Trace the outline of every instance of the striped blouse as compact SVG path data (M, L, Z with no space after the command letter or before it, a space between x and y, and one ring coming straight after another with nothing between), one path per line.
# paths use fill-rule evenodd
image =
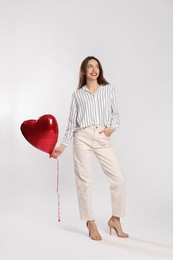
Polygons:
M115 93L115 89L111 85L107 85L103 86L101 85L93 95L86 86L84 86L73 93L72 98L69 117L68 124L62 143L65 145L69 144L75 132L76 131L82 128L88 127L93 125L97 126L110 127L116 128L119 127L119 116L116 102Z

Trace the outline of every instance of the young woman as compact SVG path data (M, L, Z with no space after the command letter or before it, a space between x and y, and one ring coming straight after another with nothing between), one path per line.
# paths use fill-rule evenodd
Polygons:
M125 198L125 184L124 179L114 152L110 143L110 137L119 125L119 119L114 89L105 79L103 75L103 70L100 61L96 58L92 56L88 56L82 63L80 68L79 83L78 89L73 93L67 129L61 145L53 150L51 157L56 158L61 155L73 137L73 146L74 166L77 188L79 207L81 220L85 220L91 238L95 240L101 240L102 238L97 228L93 215L91 201L91 192L92 174L90 166L90 161L91 153L94 153L99 161L104 172L109 182L111 195L112 209L112 217L108 220L108 225L110 229L110 235L113 228L119 237L128 237L128 235L122 231L120 220L120 217L124 216Z

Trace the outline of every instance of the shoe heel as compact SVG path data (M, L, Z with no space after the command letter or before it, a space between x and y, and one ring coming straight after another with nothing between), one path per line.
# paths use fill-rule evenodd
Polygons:
M113 228L109 227L110 231L110 235L112 235L112 229Z

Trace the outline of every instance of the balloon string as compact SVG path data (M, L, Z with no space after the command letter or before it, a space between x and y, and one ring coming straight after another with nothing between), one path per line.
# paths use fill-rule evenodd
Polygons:
M60 196L58 188L59 186L59 163L57 158L57 172L56 179L57 177L56 184L57 197L58 203L58 217L57 215L58 219L58 223L59 222L61 221L60 214Z

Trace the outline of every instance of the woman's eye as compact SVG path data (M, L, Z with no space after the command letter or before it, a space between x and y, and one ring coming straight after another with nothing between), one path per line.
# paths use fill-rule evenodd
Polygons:
M93 69L94 67L93 65L88 65L88 69ZM99 66L98 65L96 66L95 67L95 68L99 69Z

